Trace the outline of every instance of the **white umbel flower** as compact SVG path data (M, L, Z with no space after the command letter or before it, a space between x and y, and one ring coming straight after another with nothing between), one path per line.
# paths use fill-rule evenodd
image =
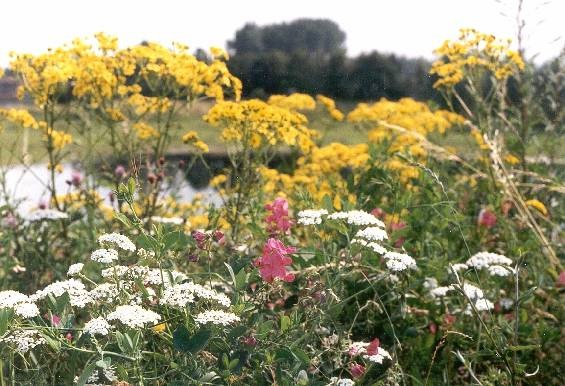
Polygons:
M56 210L52 209L39 209L30 213L27 217L27 221L34 222L44 220L59 220L66 219L69 217L66 213Z
M448 292L453 290L454 289L450 286L439 286L441 287L437 287L430 290L430 295L435 298L439 297L443 297L447 295Z
M213 301L225 307L229 307L231 303L230 299L225 295L214 290L192 282L188 282L169 287L164 291L163 296L162 303L174 307L182 308L189 304L194 302L200 299Z
M16 305L14 309L16 314L21 317L26 318L32 318L38 316L40 313L39 309L35 303L20 303Z
M9 290L4 291L0 291L0 308L14 308L17 304L31 301L29 297L17 291Z
M328 215L328 219L339 220L345 220L349 225L364 226L375 225L384 228L385 224L380 220L373 215L364 211L356 210L351 211L343 212L336 212Z
M142 328L148 325L156 324L161 319L160 315L150 310L147 310L137 305L121 305L116 308L116 310L107 315L106 319L110 321L117 320L123 324L131 328Z
M478 311L486 311L491 310L494 308L494 304L490 301L484 298L480 298L482 299L478 299L475 303L475 306Z
M42 290L40 290L30 297L33 301L43 299L51 294L55 297L61 297L65 292L69 295L71 306L79 308L83 308L94 300L92 298L82 282L76 279L71 279L64 281L58 281L48 285Z
M74 276L79 274L82 270L84 266L84 264L82 263L76 263L69 266L67 274L67 276Z
M392 360L391 356L388 352L388 351L381 347L379 347L377 351L377 354L373 355L364 355L363 357L371 362L382 364L384 359L387 359Z
M328 211L324 209L316 210L312 209L305 210L299 211L297 215L298 217L297 223L304 225L318 225L322 223L322 216L327 215Z
M477 269L480 269L488 267L492 265L503 265L510 266L513 264L512 260L505 256L499 254L488 252L479 252L474 255L465 262L469 267L473 267Z
M198 324L203 325L209 323L226 326L236 322L240 321L240 318L236 315L230 312L226 312L221 310L208 310L196 315L195 320Z
M100 335L104 336L108 335L109 331L110 331L111 327L107 321L102 317L98 317L91 320L85 324L84 328L84 332L88 333L93 336L96 335Z
M462 288L456 284L452 284L450 287L457 290L462 290L469 299L473 300L480 299L484 297L484 295L483 291L479 288L469 283L464 283Z
M14 344L17 351L21 353L25 353L37 346L46 342L44 338L40 334L38 330L31 329L29 330L17 330L12 332L11 334L4 338L0 339L1 341Z
M466 270L470 267L466 264L462 263L457 263L455 264L450 264L449 267L449 273L456 272L458 272L462 270Z
M356 233L355 237L367 240L368 241L379 242L388 239L388 235L384 229L377 227L369 227L360 230Z
M111 233L109 234L104 234L98 237L98 242L102 245L113 245L121 249L126 251L133 252L136 250L136 246L127 236L116 233Z
M508 276L514 273L514 269L508 266L496 265L492 265L487 268L490 275L493 276L498 276L503 277Z
M386 254L387 252L386 248L375 242L371 242L364 240L356 238L355 238L350 242L353 244L358 244L362 246L372 250L376 253L382 255Z
M348 378L343 378L333 377L331 378L330 379L330 383L329 383L325 386L354 386L355 384L356 383L352 380Z
M94 261L97 262L105 264L110 264L113 262L118 260L118 253L116 250L112 249L98 249L94 251L93 251L90 258Z
M404 271L408 269L416 269L417 267L416 262L413 258L406 254L390 251L388 251L384 256L387 266L391 271L398 272Z

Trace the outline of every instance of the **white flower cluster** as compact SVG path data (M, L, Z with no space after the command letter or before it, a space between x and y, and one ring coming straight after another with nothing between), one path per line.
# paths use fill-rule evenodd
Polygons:
M162 285L166 287L172 285L176 282L182 281L187 279L186 274L176 271L161 270L156 268L151 268L143 266L137 266L135 265L130 267L118 265L113 267L102 270L101 275L105 278L112 278L116 275L118 278L131 281L141 280L146 285Z
M151 219L152 222L166 224L177 225L181 225L184 223L184 219L180 217L168 217L152 216Z
M64 281L58 281L48 285L42 290L40 290L30 297L34 301L43 299L50 294L55 297L59 297L66 293L69 295L71 306L79 308L83 308L94 300L92 298L82 282L76 279L71 279Z
M79 274L82 270L84 266L84 264L82 263L76 263L69 266L67 274L67 276L71 276L71 277Z
M32 212L27 216L27 220L31 222L35 222L43 220L55 220L68 219L68 215L65 213L57 210L51 209L39 209Z
M35 303L20 303L16 305L14 309L16 314L24 318L32 318L38 316L40 313L39 309Z
M116 308L117 309L106 316L107 321L118 320L123 324L131 328L142 328L149 324L152 325L156 324L161 319L160 315L150 310L147 310L137 305L121 305Z
M226 326L238 321L241 319L236 315L230 312L226 312L221 310L207 310L195 316L195 320L199 325L203 325L209 323Z
M327 215L328 211L324 209L316 210L312 209L305 210L299 211L297 215L298 217L297 223L304 225L318 225L322 223L322 216Z
M102 245L112 245L126 251L133 252L136 250L136 246L127 236L116 233L112 233L108 234L104 234L98 237L98 242Z
M354 356L361 355L363 358L375 363L382 364L385 358L391 360L391 356L389 352L383 348L379 346L377 350L376 349L376 354L368 355L367 352L367 347L371 344L367 342L352 342L349 347L348 351L350 356Z
M348 378L344 378L332 377L330 379L330 383L329 383L325 386L354 386L355 382L352 380Z
M463 271L461 270L466 270L469 268L467 264L461 263L458 263L454 264L450 264L449 267L449 273Z
M188 282L172 286L166 289L163 294L162 303L174 307L183 308L188 304L200 299L205 300L212 300L227 308L231 305L230 299L225 295L207 287L192 282Z
M331 214L326 218L336 220L344 220L350 225L362 226L375 225L384 228L385 224L380 220L373 215L364 211L358 210L351 210L353 211L341 212L336 212Z
M138 257L144 259L151 258L155 257L155 252L151 251L149 251L143 248L139 248L136 253Z
M15 345L16 350L21 353L25 353L37 346L46 342L44 338L40 334L38 330L32 329L27 330L17 330L12 332L11 334L4 338L1 338L0 341L7 343L11 343Z
M375 242L369 242L365 240L355 238L355 239L351 240L352 245L353 244L358 244L364 247L371 249L376 253L382 255L386 254L387 252L386 248Z
M93 300L98 301L98 300L107 301L115 299L118 295L118 290L116 284L108 283L102 283L90 291L90 295Z
M85 324L84 328L84 332L88 333L92 336L97 335L107 336L111 328L111 327L107 321L102 317L98 317L91 320Z
M115 372L112 368L105 368L103 369L99 369L94 371L88 378L86 384L92 386L99 386L106 385L108 381L112 384L118 381L117 375L116 377ZM77 379L78 382L78 376Z
M379 227L368 227L358 231L354 237L362 239L369 241L377 242L389 239L388 238L387 232L383 229Z
M105 264L110 264L113 262L118 260L118 253L116 250L112 249L98 249L94 251L93 251L90 258L94 261L97 262Z
M507 276L515 272L512 267L513 263L512 260L505 256L499 254L488 252L479 252L474 255L466 261L465 265L469 267L473 267L477 269L477 270L486 268L491 276Z
M408 269L416 269L417 267L416 262L413 258L406 254L390 251L385 253L384 257L386 261L386 264L389 269L394 272L399 272L404 271Z
M40 312L37 306L33 301L33 299L19 292L11 290L5 291L0 291L0 308L12 308L18 316L25 318L32 318L38 316Z
M17 304L31 301L28 296L21 293L17 291L9 290L4 291L0 291L0 308L14 308Z

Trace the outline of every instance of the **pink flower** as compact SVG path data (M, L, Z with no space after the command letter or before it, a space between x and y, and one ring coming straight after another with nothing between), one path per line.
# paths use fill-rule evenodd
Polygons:
M126 176L126 170L124 166L122 165L117 165L115 169L114 173L118 180L124 179Z
M292 224L289 218L288 209L288 202L283 198L278 197L270 204L266 204L264 208L272 213L265 219L268 225L268 231L273 234L280 233L285 234L289 231Z
M191 234L192 238L196 241L197 247L200 249L205 249L205 244L208 238L207 234L203 232L198 230L194 230Z
M376 217L382 219L386 216L386 212L381 208L379 207L377 207L370 212L370 213Z
M73 186L77 188L81 185L83 178L82 174L78 171L74 170L71 174L71 177L70 182Z
M372 341L371 341L369 345L367 346L366 351L367 355L371 356L373 355L377 355L378 353L378 349L380 345L380 342L378 338L376 338Z
M495 213L494 213L488 209L483 208L479 213L477 221L479 226L482 226L487 228L491 228L496 225L497 219Z
M562 271L559 275L557 280L556 283L556 287L561 288L561 287L565 287L565 271Z
M359 378L363 376L366 370L364 366L360 364L356 363L352 363L350 366L350 372L353 378Z
M61 318L57 315L53 314L50 315L46 313L45 318L48 319L53 326L57 327L59 326L61 322Z
M296 248L286 246L280 241L271 237L265 245L263 249L263 253L261 258L257 259L254 263L259 269L260 274L263 280L267 282L272 282L275 278L279 278L290 283L295 279L294 275L287 272L285 267L292 264L292 259L287 255L296 252Z

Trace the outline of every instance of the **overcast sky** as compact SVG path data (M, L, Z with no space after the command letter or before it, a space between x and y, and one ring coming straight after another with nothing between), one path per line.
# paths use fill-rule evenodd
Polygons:
M101 31L118 36L122 47L148 40L168 45L174 41L188 44L191 48L217 46L225 46L227 40L233 38L235 31L249 21L261 25L291 20L302 17L333 19L347 34L346 44L349 55L375 50L409 56L421 56L432 58L432 50L448 38L455 38L460 27L471 27L502 37L515 37L517 0L389 0L327 0L323 1L315 0L211 0L207 1L169 0L2 0L0 4L0 66L7 66L9 51L38 53L71 40L75 37L85 37ZM524 0L524 15L526 19L526 45L528 56L539 54L537 62L556 56L564 43L565 27L565 0Z

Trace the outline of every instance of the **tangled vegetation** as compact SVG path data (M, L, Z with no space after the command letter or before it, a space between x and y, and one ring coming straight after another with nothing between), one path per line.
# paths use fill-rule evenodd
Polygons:
M26 212L8 194L3 177L0 234L0 385L160 385L245 384L314 385L560 384L563 347L563 192L558 173L528 161L524 147L535 126L554 125L534 102L532 80L527 76L529 64L505 42L473 30L463 30L460 40L443 44L431 69L450 109L408 98L361 103L347 113L326 95L273 95L267 100L240 100L241 82L226 68L227 53L214 47L210 62L197 59L180 43L171 48L152 43L121 49L116 38L98 33L92 43L80 40L41 55L13 54L11 69L21 80L20 96L34 103L30 108L0 109L0 121L15 127L20 137L40 136L49 168L49 200ZM196 162L205 163L210 147L186 122L188 108L203 100L214 100L202 120L221 131L218 139L227 147L228 167L211 179L219 204L198 197L187 203L175 195L175 175L190 173ZM325 122L348 122L367 139L360 144L320 143L323 134L311 128L306 112L317 111ZM465 134L478 155L470 158L433 141L451 130ZM54 180L75 153L78 169L69 177L66 191L60 191ZM171 143L184 142L188 156L176 166L167 158ZM509 101L506 93L511 84L521 89L520 101ZM274 166L271 160L282 152L290 161ZM111 149L111 157L101 156L101 148ZM108 197L100 193L101 188L112 190Z

